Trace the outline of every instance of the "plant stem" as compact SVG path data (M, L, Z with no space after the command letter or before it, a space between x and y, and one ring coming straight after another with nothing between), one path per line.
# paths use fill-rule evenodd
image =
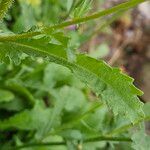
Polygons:
M64 28L64 27L72 25L81 23L86 22L90 20L93 20L98 18L103 17L122 10L131 8L138 4L142 2L144 2L144 0L132 0L127 2L126 2L118 5L111 8L107 9L106 10L95 13L95 14L80 18L75 19L70 21L64 22L60 24L49 27L46 27L45 26L44 31L48 31L52 29L57 29Z
M123 131L124 131L134 126L132 125L134 124L128 124L126 125L125 125L117 129L112 131L111 133L107 134L107 136L100 136L96 137L83 140L83 143L95 142L104 141L111 141L126 142L132 142L132 139L131 138L123 137L113 137L111 136L122 132ZM18 147L7 149L10 150L18 150L24 148L30 147L45 146L59 146L66 145L66 142L49 142L47 143L35 143L27 144L20 146L16 146ZM150 120L150 117L148 116L147 116L143 119L146 120ZM142 121L144 120L140 120L135 123L136 124L137 124L141 122Z
M59 29L72 25L81 23L86 22L90 20L96 19L102 17L109 15L113 13L131 8L145 1L146 0L130 0L132 1L125 2L123 3L108 9L106 9L106 10L95 13L93 15L85 16L87 17L78 18L68 21L52 26L45 27L41 30L43 31L29 32L15 35L1 36L0 35L0 39L1 43L3 41L13 41L19 39L27 38L42 34L43 34L50 31L54 29Z
M98 137L87 139L84 141L85 143L92 142L105 141L113 141L126 142L131 142L133 141L129 138L121 137L107 137L102 136Z
M0 42L9 41L15 41L15 40L28 38L38 35L42 34L42 32L35 31L37 32L28 32L19 34L15 34L4 36L0 36Z
M10 150L17 150L30 147L34 147L45 146L59 146L64 145L67 143L65 142L49 142L45 143L36 143L26 144L21 146L13 147L15 148L10 148Z
M131 142L133 141L129 138L123 137L112 137L98 136L100 137L91 138L83 140L83 143L95 142L104 141L111 141L126 142ZM46 146L59 146L66 145L66 142L48 142L46 143L33 143L27 144L20 146L14 147L16 148L11 148L14 150L18 150L24 148L31 147Z

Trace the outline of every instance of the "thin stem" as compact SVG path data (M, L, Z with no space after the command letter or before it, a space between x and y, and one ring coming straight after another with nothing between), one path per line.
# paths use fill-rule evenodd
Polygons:
M126 142L132 142L131 138L121 137L112 137L98 136L100 137L91 138L83 140L83 143L95 142L104 141L111 141ZM66 145L66 142L48 142L46 143L33 143L27 144L20 146L18 146L14 148L11 149L15 150L18 150L23 148L32 147L47 146L59 146Z
M10 150L17 150L30 147L34 147L45 146L59 146L66 145L66 142L48 142L46 143L36 143L26 144L21 146L13 147L15 148L10 148Z
M69 21L56 25L50 27L46 27L45 26L44 31L48 31L52 29L58 29L63 28L67 26L74 25L72 24L77 24L89 21L89 20L93 20L98 18L103 17L122 10L131 8L140 3L144 1L145 0L131 0L133 1L126 2L113 7L105 10L103 11L98 12L92 15L80 18L79 18Z
M101 136L99 137L91 138L84 141L86 143L90 142L103 141L113 141L126 142L131 142L133 141L129 138L121 137L107 137Z
M111 141L126 142L132 142L132 139L131 138L123 137L112 137L112 135L118 134L134 126L132 125L134 124L129 124L125 125L117 129L112 131L111 133L107 134L107 136L100 136L92 138L90 138L83 140L83 143L95 142L104 141ZM66 142L49 142L47 143L36 143L26 144L24 145L11 148L8 150L18 150L24 148L30 147L45 146L57 146L66 145ZM134 125L136 125L140 123L142 121L150 120L150 117L148 116L147 116L143 119L145 120L140 120L135 123Z
M14 35L2 36L0 37L0 41L13 41L19 39L27 38L32 37L37 35L42 34L54 29L59 29L75 24L77 24L89 21L95 19L109 15L113 13L131 8L145 1L146 0L130 0L132 1L125 2L123 3L108 9L106 9L106 10L95 13L92 15L87 16L85 17L79 18L72 20L64 22L63 23L52 26L50 26L43 28L43 30L39 32L29 32L21 34Z
M28 32L19 34L15 34L4 36L0 36L0 42L9 41L14 41L18 39L23 39L33 37L37 35L39 35L43 33L41 32L35 31L37 32Z

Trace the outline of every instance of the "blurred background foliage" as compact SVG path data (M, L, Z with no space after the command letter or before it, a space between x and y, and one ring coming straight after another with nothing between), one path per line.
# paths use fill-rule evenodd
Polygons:
M100 141L91 143L81 143L84 139L107 135L131 136L134 130L126 130L126 126L131 124L123 116L114 117L111 112L105 105L99 102L99 98L82 83L66 68L56 64L44 62L41 57L35 60L30 59L25 56L21 56L23 60L20 65L15 65L11 62L8 64L0 64L0 150L6 150L11 146L18 146L39 141L46 142L63 142L65 139L66 145L52 146L42 146L23 148L23 150L55 150L76 149L80 150L117 149L128 150L134 148L137 143L132 144L128 143ZM150 95L149 91L150 89L150 51L149 40L150 30L149 25L150 21L149 14L150 6L147 2L128 12L122 12L94 21L89 22L83 25L74 25L70 26L65 29L66 38L70 37L68 49L69 51L70 59L74 59L74 53L82 52L86 53L92 57L99 59L103 59L112 66L118 66L125 72L135 78L135 84L146 93L141 97L141 101L145 102L149 101ZM5 18L4 22L0 22L0 34L4 34L13 32L18 33L25 31L37 30L41 27L56 24L65 20L69 20L72 18L76 18L101 10L111 7L124 1L122 0L95 0L91 1L77 0L16 0L13 6L9 11ZM149 124L147 121L146 126L147 132L149 132ZM150 114L147 107L146 105L146 114ZM120 130L124 127L123 134ZM141 136L140 132L137 136Z

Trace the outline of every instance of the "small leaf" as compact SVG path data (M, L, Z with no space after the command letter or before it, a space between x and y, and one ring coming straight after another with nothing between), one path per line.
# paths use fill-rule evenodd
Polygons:
M82 134L79 130L66 130L64 131L63 131L60 133L62 137L64 137L66 139L70 140L74 139L75 140L79 140L83 139Z
M12 92L6 90L0 89L0 102L9 102L13 100L15 96L14 95Z
M40 104L38 102L32 110L25 110L5 120L1 121L0 122L0 129L3 130L10 128L14 128L24 130L40 130L42 126L46 123L49 118L50 114L51 113L49 109L46 109L42 108Z
M4 109L10 111L17 111L15 112L19 111L18 112L24 109L25 107L26 109L26 105L24 104L24 100L20 99L19 97L15 96L15 99L12 101L5 103L1 103L0 105L0 109Z
M65 101L66 101L66 103L64 107L66 111L71 112L76 112L80 111L81 108L82 110L84 103L85 105L86 100L84 95L83 94L80 90L73 87L72 88L70 87L65 87L65 90L63 94L68 95L65 97L67 97Z
M133 142L132 147L136 150L149 150L150 146L150 136L146 135L144 129L140 129L139 131L133 134L132 138Z
M52 64L48 64L45 68L44 72L44 76L43 81L46 88L49 89L56 87L59 87L65 84L69 84L68 85L72 83L73 79L73 77L70 70L67 68L57 64L51 63Z
M66 100L68 95L65 94L65 89L66 91L65 87L61 89L57 91L58 90L54 91L56 90L51 90L51 94L54 99L55 99L55 103L54 108L53 108L48 120L47 120L46 124L42 126L40 131L38 131L37 138L38 139L40 139L49 133L54 127L57 122L60 122L60 117L66 102L65 100Z
M67 9L68 13L69 11L72 6L72 4L74 0L67 0Z
M90 10L91 6L91 2L93 1L90 0L83 0L83 2L76 8L75 9L73 12L73 16L72 14L73 18L78 18L83 16L87 14L86 13Z

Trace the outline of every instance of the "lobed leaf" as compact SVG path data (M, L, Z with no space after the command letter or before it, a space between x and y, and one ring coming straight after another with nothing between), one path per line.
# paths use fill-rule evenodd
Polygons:
M76 62L69 62L67 59L67 54L63 45L59 45L50 43L46 37L36 39L27 39L9 42L0 43L1 54L4 53L6 57L10 57L13 61L13 57L10 55L13 51L13 54L22 52L30 56L38 56L42 57L47 60L67 67L81 80L89 86L95 93L101 97L103 101L107 103L108 105L113 111L115 115L119 114L124 115L128 118L134 123L138 119L144 118L144 114L142 108L143 104L139 100L137 96L144 94L133 85L133 79L122 73L121 73L119 69L109 67L104 61L94 59L85 55L81 54L76 55ZM15 59L19 59L16 54ZM4 55L3 58L4 60Z

